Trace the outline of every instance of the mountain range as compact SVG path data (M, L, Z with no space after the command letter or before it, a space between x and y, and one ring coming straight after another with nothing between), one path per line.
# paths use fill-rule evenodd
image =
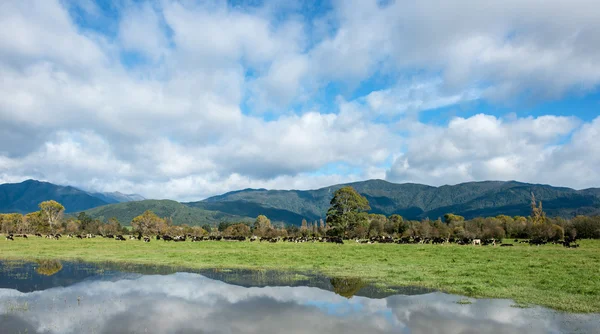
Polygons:
M37 211L39 203L48 200L55 200L62 204L65 208L66 213L77 212L105 205L124 202L145 200L142 196L135 194L124 194L117 192L110 192L106 193L96 192L89 192L70 186L63 186L35 180L27 180L20 183L12 183L0 184L0 213L8 213L12 212L23 213L27 213Z
M540 200L547 215L552 216L572 217L579 214L592 215L600 214L600 188L591 188L582 190L513 181L492 181L472 182L436 187L411 183L396 184L381 180L372 180L331 186L314 190L282 190L248 189L230 192L195 202L181 203L169 200L145 200L139 195L126 195L119 193L91 193L67 186L59 186L44 182L30 180L17 184L0 184L0 212L28 212L37 210L37 204L43 200L54 199L62 203L68 212L76 212L84 210L94 218L104 218L117 217L123 224L128 224L132 218L149 209L163 217L171 217L174 223L194 225L215 224L221 221L251 220L262 213L274 221L299 225L304 218L310 221L324 218L334 191L349 184L369 200L371 212L386 215L399 214L408 219L438 218L447 213L455 213L466 217L506 215L529 215L532 192Z

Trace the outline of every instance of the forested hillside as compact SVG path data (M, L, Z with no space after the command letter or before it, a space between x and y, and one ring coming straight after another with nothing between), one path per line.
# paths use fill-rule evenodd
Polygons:
M546 185L531 184L512 181L504 182L496 181L472 182L448 186L434 187L417 184L396 184L381 180L370 180L348 184L369 200L372 213L379 213L387 215L399 214L408 219L421 219L427 217L435 219L447 213L454 213L470 218L478 216L495 216L500 214L525 216L529 214L529 205L532 191L538 200L542 201L547 214L551 216L573 217L578 214L592 215L600 213L600 189L577 190ZM315 190L302 191L294 190L279 190L249 189L227 193L219 196L212 197L200 202L186 203L190 206L244 216L254 216L264 213L272 219L297 224L304 218L314 220L324 217L333 192L345 185L336 185Z

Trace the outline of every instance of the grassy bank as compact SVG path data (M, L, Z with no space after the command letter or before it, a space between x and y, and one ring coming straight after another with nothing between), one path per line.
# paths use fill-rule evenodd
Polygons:
M353 276L381 284L404 286L421 286L473 297L512 298L519 304L535 304L571 312L600 312L600 240L583 240L579 249L568 249L555 245L536 247L517 245L513 247L483 247L448 245L412 245L378 244L371 245L350 243L343 245L312 243L305 244L232 242L168 243L153 240L148 243L97 238L84 240L72 239L53 240L34 238L23 240L16 238L15 242L0 240L0 258L29 260L42 259L82 260L92 262L107 261L176 266L195 268L245 268L252 269L307 270L316 271L332 276Z

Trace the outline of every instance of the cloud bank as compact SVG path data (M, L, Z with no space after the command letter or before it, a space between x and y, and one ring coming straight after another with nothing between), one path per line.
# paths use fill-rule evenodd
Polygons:
M79 2L10 0L0 4L0 19L6 27L0 34L0 182L20 182L28 177L103 191L141 192L145 197L194 200L245 187L306 189L369 178L384 178L397 182L419 182L435 185L485 179L513 179L583 188L599 186L600 120L596 95L600 80L600 4L593 0L557 1L505 1L492 4L467 0L454 3L432 0L410 4L400 1L334 1L325 4L265 2L259 5L216 1L161 0L144 2L119 1L106 6L88 0ZM574 97L589 97L585 116L566 110L547 109L530 116L516 107L564 100ZM448 115L445 110L460 110L463 105L509 106L511 114L501 114L485 109L461 115ZM423 115L438 115L435 122Z

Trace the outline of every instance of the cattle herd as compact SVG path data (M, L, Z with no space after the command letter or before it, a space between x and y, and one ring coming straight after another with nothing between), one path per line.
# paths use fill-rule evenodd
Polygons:
M154 240L162 240L166 242L184 242L188 240L192 242L213 241L264 242L273 243L282 242L299 243L318 242L325 243L344 244L344 239L348 242L353 242L363 244L436 244L440 245L447 244L482 246L488 246L513 247L513 243L504 243L500 240L492 239L450 238L432 237L434 238L410 237L405 237L395 238L384 236L373 237L366 239L355 239L351 240L338 237L263 237L252 236L248 238L243 236L194 236L189 234L187 235L156 235ZM533 238L528 240L521 240L515 239L514 243L527 244L534 246L541 246L550 242L544 239ZM579 248L575 238L565 237L565 241L553 241L552 244L559 244L567 248ZM139 234L129 236L129 240L136 240L148 243L151 241L151 237ZM63 237L60 233L43 235L36 232L35 237L58 240ZM66 238L88 239L97 237L96 235L90 234L80 235L68 234ZM13 241L17 238L28 239L28 234L11 234L6 235L6 240ZM121 241L128 240L122 235L109 235L97 235L99 237Z

